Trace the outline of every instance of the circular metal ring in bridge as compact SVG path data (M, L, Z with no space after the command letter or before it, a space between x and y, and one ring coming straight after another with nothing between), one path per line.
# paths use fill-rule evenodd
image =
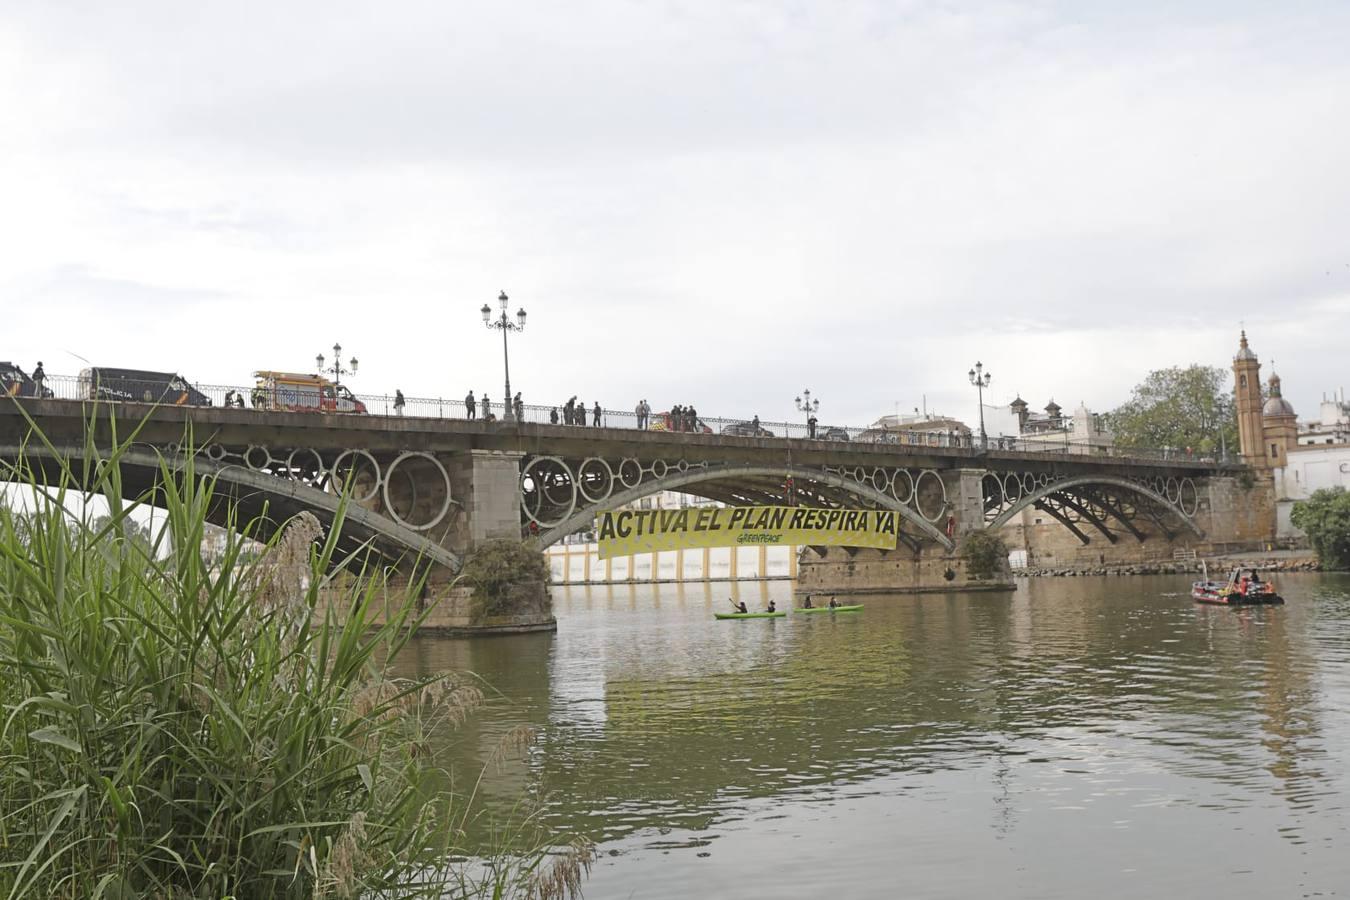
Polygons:
M913 505L917 512L930 523L935 523L940 520L947 508L948 502L944 483L939 475L933 470L922 470L915 481L914 500ZM936 504L936 511L931 515L925 510L924 506L934 507L934 498L940 498ZM935 483L935 488L924 485Z
M575 511L578 492L570 469L564 461L557 457L541 457L532 458L522 471L520 485L522 510L527 518L543 529L551 528L562 523Z
M577 468L577 487L583 499L589 503L599 503L609 498L612 493L614 484L614 474L606 460L596 457L591 457L584 460ZM593 491L589 489L588 484L595 484L601 490Z
M1199 497L1197 488L1191 478L1186 477L1181 480L1179 490L1179 500L1178 504L1184 514L1188 516L1194 516L1199 509Z
M379 464L372 454L363 449L348 449L339 454L329 471L329 483L339 496L343 496L349 481L355 493L349 499L359 504L366 504L378 497L382 486L382 478ZM356 495L356 491L362 490L364 486L368 486L367 493ZM369 464L363 467L363 462Z
M323 460L319 453L311 448L296 448L289 453L286 460L287 474L291 480L307 484L318 485L323 482L325 472ZM302 457L297 460L297 454L309 454L309 461L314 464L309 468L305 468L306 460ZM311 477L307 479L297 472L313 473Z
M657 459L651 463L648 470L654 478L658 480L663 478L667 475L669 468L668 464L662 459Z
M625 458L620 462L617 473L621 484L628 489L637 487L642 482L643 470L641 464L634 458Z
M1038 489L1046 487L1050 481L1050 476L1046 473L1038 473L1035 478L1035 482Z
M870 478L871 486L879 492L884 493L889 490L892 478L891 474L883 468L878 467L873 470Z
M1179 504L1181 490L1179 481L1174 477L1170 477L1165 481L1166 489L1164 495L1169 501L1175 504Z
M207 458L215 462L222 462L226 455L226 449L223 445L217 444L208 444L204 451Z
M1002 481L999 476L991 472L985 472L981 480L981 493L987 509L992 506L1002 507L1006 501Z
M1014 473L1008 473L1003 476L1001 481L1003 488L1005 501L1009 503L1015 503L1022 498L1023 494L1021 481L1019 476Z
M269 450L265 447L258 445L249 445L243 456L243 460L248 467L256 471L264 471L269 470L274 461ZM260 452L263 460L259 462L257 456Z
M435 526L444 519L449 510L452 498L450 478L443 465L431 453L420 451L408 451L399 455L387 468L382 489L385 512L399 524L414 531L425 531ZM396 471L401 475L408 487L407 493L396 497L400 502L396 504L391 488L394 484ZM423 522L410 521L434 507L437 511ZM427 503L422 503L421 493L427 493Z
M903 505L910 502L914 494L914 479L911 473L906 469L900 469L895 472L891 482L890 495ZM904 489L904 496L899 492Z
M1023 492L1023 496L1033 493L1037 487L1035 476L1031 473L1023 473L1019 480Z

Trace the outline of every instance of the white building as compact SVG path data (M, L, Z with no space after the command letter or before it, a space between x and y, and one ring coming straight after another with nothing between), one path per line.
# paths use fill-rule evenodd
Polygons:
M1350 403L1346 402L1343 387L1338 396L1334 393L1330 399L1324 393L1320 407L1318 419L1306 420L1298 424L1297 442L1299 446L1332 445L1350 443Z

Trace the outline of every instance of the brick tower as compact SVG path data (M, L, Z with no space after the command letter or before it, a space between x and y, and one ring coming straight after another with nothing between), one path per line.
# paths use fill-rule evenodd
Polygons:
M1249 465L1260 468L1269 468L1270 462L1265 448L1262 412L1263 402L1260 380L1260 363L1256 355L1249 347L1244 329L1241 334L1239 350L1233 360L1240 452Z

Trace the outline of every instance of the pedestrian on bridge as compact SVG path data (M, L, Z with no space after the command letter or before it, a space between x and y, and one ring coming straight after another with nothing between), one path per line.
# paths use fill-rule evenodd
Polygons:
M393 405L395 412L397 416L403 416L406 403L404 396L401 391L401 389L396 389Z
M31 376L34 383L34 392L36 397L40 399L45 396L45 382L46 376L42 361L38 361L36 366Z
M597 401L594 405L593 414L593 427L600 427L602 418L602 409L599 403Z
M635 408L636 426L638 430L643 430L645 427L644 412L643 413L645 401L640 400Z
M481 398L480 404L483 418L486 420L490 419L491 415L491 405L488 395L484 394Z
M559 411L557 407L553 407L550 412L550 423L553 425L557 425L559 422Z
M231 389L226 392L224 400L224 407L234 407L234 400L235 392Z
M813 414L808 417L807 421L808 437L811 439L815 439L817 434L817 419L814 414Z
M466 417L471 420L476 418L476 403L473 391L471 389L466 396L464 401L466 409Z
M513 399L513 409L516 420L519 422L523 420L524 407L521 392L517 392Z
M698 416L695 408L692 405L686 408L687 426L687 430L691 432L699 432Z
M563 424L570 425L575 423L576 398L574 394L563 406Z

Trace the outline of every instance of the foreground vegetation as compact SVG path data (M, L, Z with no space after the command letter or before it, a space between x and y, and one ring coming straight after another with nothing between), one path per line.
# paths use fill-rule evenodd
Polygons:
M1350 570L1350 493L1339 487L1316 490L1308 500L1296 502L1291 512L1291 523L1306 533L1323 569Z
M35 474L23 460L2 475L19 484L23 502L0 506L0 898L391 898L474 896L561 897L577 893L590 853L584 843L554 855L517 827L514 842L490 859L452 865L471 803L446 791L447 778L432 767L431 735L459 724L483 698L473 681L454 673L418 680L395 679L387 671L418 622L411 602L385 624L372 626L364 612L385 585L377 571L331 582L341 516L326 536L315 519L303 514L256 548L260 522L234 522L223 554L208 564L199 549L215 487L209 479L161 466L157 504L166 510L164 527L149 537L135 536L114 450L107 463L93 470ZM96 515L83 490L106 497L108 512Z

